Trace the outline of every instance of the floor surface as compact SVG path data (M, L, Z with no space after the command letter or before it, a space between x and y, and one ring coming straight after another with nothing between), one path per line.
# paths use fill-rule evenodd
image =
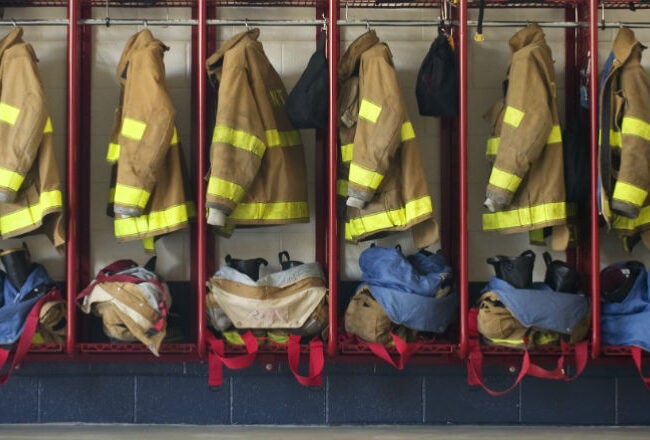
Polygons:
M44 424L40 425L0 425L0 440L48 440L52 439L87 440L119 440L123 439L154 440L169 440L173 439L192 440L198 439L223 440L351 440L436 440L443 439L466 440L551 440L598 439L616 440L621 439L650 439L650 427L562 427L546 426L524 427L464 426L370 426L366 427L350 426L325 427L321 426L310 427L300 426L204 426L170 425L107 425Z

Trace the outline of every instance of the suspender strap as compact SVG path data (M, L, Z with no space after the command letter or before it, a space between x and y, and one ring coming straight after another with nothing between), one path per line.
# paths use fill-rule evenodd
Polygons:
M230 358L226 358L223 340L216 337L211 332L207 332L208 352L208 382L209 386L221 386L223 382L223 364L232 369L242 369L251 365L255 359L258 349L258 343L252 332L249 331L241 335L246 347L247 353L243 355Z
M421 342L412 343L408 343L397 335L390 333L399 356L397 362L392 358L383 344L366 342L366 344L371 351L377 356L384 360L394 367L399 370L403 370L406 364L407 360L421 348L422 344Z
M322 372L324 368L324 359L323 344L318 337L314 337L309 344L309 371L308 376L303 376L299 374L298 369L300 358L300 352L301 348L300 341L300 336L291 334L287 345L288 363L291 371L298 382L304 386L312 386L317 387L322 385Z

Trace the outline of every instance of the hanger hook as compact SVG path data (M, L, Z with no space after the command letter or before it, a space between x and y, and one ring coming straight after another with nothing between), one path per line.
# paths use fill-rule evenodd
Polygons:
M244 20L244 25L247 31L250 30L248 22L248 20L246 17Z
M605 12L605 5L603 0L601 3L601 30L605 30L606 29Z
M327 17L326 19L325 14L323 11L322 15L322 19L323 21L322 30L323 32L327 32L327 28L328 22Z
M15 29L17 26L17 25L16 21L12 16L11 21L12 25Z
M369 21L366 18L366 31L369 31L370 29Z
M105 2L105 25L107 28L110 27L110 20L109 5L109 1L107 0Z
M348 3L346 0L345 5L345 20L347 23L348 19Z
M143 25L145 29L148 29L148 20L146 19L143 20Z

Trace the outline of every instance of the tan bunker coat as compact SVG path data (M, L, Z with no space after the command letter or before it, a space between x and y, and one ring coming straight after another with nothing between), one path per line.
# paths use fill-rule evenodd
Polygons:
M433 210L414 130L408 115L388 46L380 42L374 31L369 31L358 38L349 46L342 58L338 70L339 91L338 102L338 116L340 152L338 195L347 198L347 217L345 225L345 240L356 242L388 232L400 231L413 228L414 240L418 247L425 247L436 242L438 238L437 224L432 220Z
M110 201L113 205L115 236L121 241L144 239L146 249L153 250L153 238L186 227L195 209L186 196L183 170L182 155L174 122L175 111L167 90L163 54L167 49L162 42L154 38L149 30L143 30L130 38L126 44L119 63L117 73L122 89L120 104L116 112L112 138L107 156L109 162L114 163L112 188Z
M0 43L0 238L6 239L32 232L45 232L56 247L65 243L65 231L63 221L63 204L60 179L55 156L52 122L47 109L45 97L37 66L37 59L31 46L22 40L22 29L16 27Z
M305 157L300 132L292 126L287 116L284 105L287 95L284 85L263 51L262 44L258 41L259 29L253 29L233 36L216 52L207 59L207 71L214 85L218 85L217 113L210 155L210 172L207 190L208 223L217 226L225 226L227 230L238 225L270 225L309 222Z

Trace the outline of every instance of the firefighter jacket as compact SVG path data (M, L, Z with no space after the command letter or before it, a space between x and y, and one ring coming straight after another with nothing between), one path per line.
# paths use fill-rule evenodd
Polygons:
M117 70L118 78L122 86L120 104L116 111L111 142L108 149L107 160L114 164L113 171L109 212L115 214L114 229L116 238L120 241L144 239L145 249L153 250L153 238L186 227L195 208L185 194L182 155L174 122L175 111L167 91L163 54L167 48L146 29L130 37L124 49Z
M65 232L63 224L61 182L56 161L52 124L46 105L46 101L37 66L37 59L31 46L22 40L22 29L16 27L0 43L0 229L0 238L6 239L32 232L45 232L57 248L65 243Z
M310 221L307 199L306 164L300 133L290 123L284 105L287 95L284 85L263 51L262 44L258 41L259 29L253 29L233 36L207 60L207 71L212 82L218 89L216 118L210 154L210 170L207 192L208 223L230 230L237 225L276 225Z
M627 244L627 238L641 233L647 246L650 247L650 179L650 77L641 64L641 54L645 47L641 45L630 29L621 28L615 38L611 60L603 74L600 93L600 124L601 128L599 156L601 211L612 230L624 238Z
M492 167L487 188L485 205L491 212L483 214L483 230L510 233L539 230L548 226L565 225L569 214L565 198L565 185L563 165L563 146L557 107L556 88L551 50L545 41L544 34L539 25L531 24L514 35L509 42L512 54L506 86L505 98L496 103L485 116L491 126L491 136L488 140L486 153ZM559 228L567 231L566 238L568 242L568 229L564 226ZM566 247L566 241L558 247Z
M388 46L380 41L372 29L357 38L347 49L340 62L338 70L339 91L338 102L338 121L340 150L338 194L346 198L347 212L345 226L345 240L356 242L387 232L412 229L417 247L425 247L436 242L438 238L437 224L432 218L433 210L414 130L408 115Z

